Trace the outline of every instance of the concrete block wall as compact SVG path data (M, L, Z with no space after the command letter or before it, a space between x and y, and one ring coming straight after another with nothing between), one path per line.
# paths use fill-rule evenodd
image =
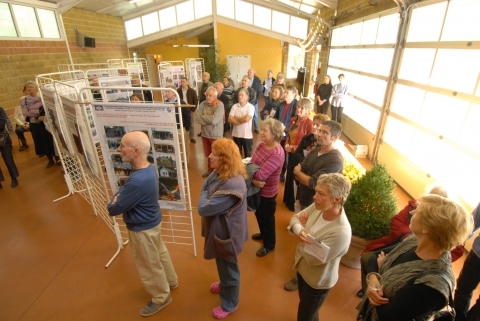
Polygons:
M71 64L65 40L20 40L20 38L14 38L10 40L0 40L0 84L4 89L0 94L0 106L4 108L13 121L14 108L20 104L19 98L23 95L22 89L26 81L35 79L35 75L58 72L57 64ZM88 11L73 8L64 13L62 17L66 34L72 57L73 63L77 64L88 63L106 63L107 59L124 58L129 58L126 42L126 37L122 18L109 16ZM96 48L82 48L77 45L76 36L74 29L74 23L81 33L94 38L96 42Z
M120 59L129 57L128 52L126 35L123 20L120 18L97 13L80 9L72 8L62 15L66 35L70 48L74 64L91 63L103 63L110 59ZM94 38L96 43L96 48L83 48L78 46L74 25L81 34Z

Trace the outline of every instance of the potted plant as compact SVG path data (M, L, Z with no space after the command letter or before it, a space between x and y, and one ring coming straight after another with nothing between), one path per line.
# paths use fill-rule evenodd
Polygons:
M346 255L342 258L341 262L345 265L352 268L360 269L360 257L362 252L369 240L373 240L387 235L390 231L390 224L391 218L397 211L397 201L396 196L392 193L395 187L395 183L388 173L384 165L376 163L373 167L357 180L353 182L350 194L344 206L345 211L352 228L352 239L350 247Z

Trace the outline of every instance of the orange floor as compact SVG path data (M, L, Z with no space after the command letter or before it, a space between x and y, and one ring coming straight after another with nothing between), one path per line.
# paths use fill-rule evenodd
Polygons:
M15 145L14 158L21 174L18 188L10 188L10 178L3 182L4 188L0 190L0 309L0 320L140 320L139 310L150 298L139 279L128 244L106 270L104 266L116 250L116 242L113 234L100 217L94 216L90 206L80 195L73 195L55 203L51 201L66 194L67 190L60 167L45 168L47 159L35 157L31 136L27 135L31 148L20 153ZM297 293L283 291L283 284L293 276L292 267L296 238L287 234L286 227L292 214L282 203L283 191L278 194L278 205L276 215L278 241L275 251L263 258L256 257L255 253L260 247L260 243L249 240L239 258L241 269L241 284L240 307L226 320L295 320L298 301ZM200 218L194 211L194 222L198 255L194 257L192 246L168 245L179 279L179 288L172 291L173 303L149 319L166 321L173 320L214 320L210 310L219 304L219 296L209 292L209 284L218 279L214 261L203 259L203 240L200 234ZM355 320L356 313L355 307L360 300L354 295L360 287L360 272L340 265L340 279L330 293L320 312L321 320ZM189 144L190 160L188 164L192 194L194 203L203 180L201 175L206 169L201 140L197 138L197 144ZM258 229L253 214L248 212L249 234L256 233ZM398 188L399 206L403 207L409 197ZM462 266L463 258L454 265L457 272Z

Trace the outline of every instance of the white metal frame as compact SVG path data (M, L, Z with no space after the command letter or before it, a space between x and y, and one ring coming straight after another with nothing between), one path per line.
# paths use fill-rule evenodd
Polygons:
M179 146L174 146L181 152L182 172L184 181L182 185L186 203L186 211L162 210L162 236L165 243L170 243L184 245L192 245L196 257L196 246L194 234L193 213L186 154L184 139L183 122L180 108L186 108L176 104L175 113L179 115L179 123L176 124L180 126L179 135ZM104 216L102 211L102 217L108 223L107 217L114 220L110 227L111 227L117 238L118 248L111 260L107 263L106 267L110 266L109 265L128 241L128 236L125 224L117 219L110 217L107 212ZM84 117L81 121L85 122L88 126L88 119L86 113L87 107L92 108L89 101L82 97L89 97L88 92L99 88L97 87L85 87L79 93L81 109ZM104 175L100 178L105 196L108 202L113 195L113 189L109 182L105 172L103 171ZM97 148L97 156L103 170L105 167L105 157L103 154L99 143L94 141L89 131L90 138ZM168 88L143 87L142 90L147 90L163 92L168 91L173 91L177 97L177 101L181 101L176 90ZM136 87L102 87L102 89L108 90L115 89L132 90L139 89ZM129 104L128 102L116 102L118 105ZM106 204L102 207L106 213ZM189 224L189 229L184 228ZM105 103L107 99L102 99ZM99 133L98 127L96 132Z
M188 79L192 88L197 92L197 96L199 95L198 88L199 88L198 83L194 84L191 82L192 76L195 76L195 78L198 81L197 77L196 77L197 70L191 70L190 66L190 62L200 62L201 64L201 70L202 76L205 69L205 65L204 60L203 58L186 58L185 61L185 70L186 76Z

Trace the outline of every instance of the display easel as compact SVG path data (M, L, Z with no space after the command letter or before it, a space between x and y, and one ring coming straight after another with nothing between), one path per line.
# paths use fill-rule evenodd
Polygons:
M148 67L147 60L144 58L129 58L125 59L121 59L122 67L127 68L128 71L129 69L129 75L130 73L129 66L137 66L137 64L141 64L141 69L139 73L142 80L142 84L144 84L148 86L150 85L150 80Z
M60 96L69 96L76 95L76 87L80 88L85 86L84 80L70 81L70 84L65 83L61 86L56 87L57 81L54 79L71 78L75 78L74 73L78 75L78 71L66 71L66 72L37 75L36 80L39 87L39 93L42 100L46 115L46 127L51 133L54 139L54 143L57 150L65 172L64 176L68 189L68 194L52 201L56 202L69 196L78 193L92 205L91 197L82 167L81 167L74 149L75 144L72 136L66 125L64 113L61 103ZM95 208L93 208L95 213L96 214Z
M108 68L108 63L90 63L88 64L61 64L57 65L58 71L60 72L56 75L59 75L61 77L60 81L64 81L77 79L81 79L83 78L79 78L83 75L83 73L75 72L73 71L84 71L90 69ZM71 71L73 73L67 73L67 71Z
M179 151L181 163L178 168L181 172L181 184L185 208L184 210L179 210L162 208L163 219L162 220L162 236L165 243L192 245L196 257L196 248L194 235L192 211L191 199L185 147L184 142L183 129L178 132L178 141L172 148ZM112 176L112 170L114 167L112 161L113 157L111 143L107 140L107 130L102 127L101 122L95 115L96 110L118 107L119 110L130 109L135 110L129 102L121 101L111 102L105 97L99 102L94 102L84 99L90 90L95 90L99 87L86 87L80 91L80 102L77 104L83 114L84 127L89 127L90 123L88 118L87 111L92 109L94 126L99 136L95 141L89 130L90 140L97 148L96 158L101 165L103 175L98 178L102 181L105 190L104 194L106 199L109 201L118 188L117 184L121 183L121 180L115 180ZM115 258L123 247L128 241L128 237L126 227L119 219L113 219L111 227L117 238L118 247L116 252L106 266L107 267ZM139 108L143 111L150 108L171 108L172 104L154 102L154 103L139 104ZM102 95L109 91L132 90L136 87L102 87ZM178 102L179 100L178 94L174 90L167 88L157 88L145 87L141 89L148 90L164 92L168 90L174 91ZM117 141L123 134L122 129L116 130L114 127L115 134ZM179 117L179 122L174 121L175 125L175 132L177 125L183 128L183 122L182 117ZM181 114L180 106L175 104L174 114ZM111 113L112 117L115 117L115 113ZM106 203L104 208L106 212Z
M185 67L183 61L165 61L158 64L158 71L160 86L164 88L168 86L168 85L172 85L179 89L180 85L180 78L185 76Z
M197 93L197 97L200 93L199 92L199 88L198 84L202 83L203 81L202 79L203 73L205 69L204 59L202 58L188 58L185 60L186 70L186 76L188 79L191 86L191 87L195 89Z

